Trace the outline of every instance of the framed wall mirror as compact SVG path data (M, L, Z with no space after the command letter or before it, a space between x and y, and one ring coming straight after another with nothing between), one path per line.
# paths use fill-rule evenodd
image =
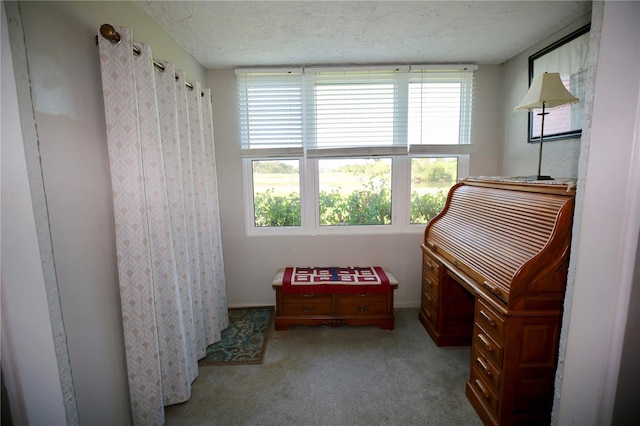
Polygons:
M567 139L581 137L583 120L589 46L590 23L529 57L529 84L538 75L545 72L559 72L562 80L567 90L579 99L578 103L553 110L545 117L544 141ZM540 143L541 117L534 112L529 112L529 128L528 143Z

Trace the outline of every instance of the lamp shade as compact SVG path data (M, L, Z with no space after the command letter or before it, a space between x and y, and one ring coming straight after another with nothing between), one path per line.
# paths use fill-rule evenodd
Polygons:
M543 107L548 108L552 108L570 104L576 103L580 100L575 97L566 89L561 80L559 73L546 73L546 72L535 77L527 93L519 105L515 107L514 111L530 110Z

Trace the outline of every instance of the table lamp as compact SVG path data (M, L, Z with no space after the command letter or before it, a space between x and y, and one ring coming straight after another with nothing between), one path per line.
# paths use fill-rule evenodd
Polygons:
M553 180L550 176L541 175L541 167L545 116L549 114L548 109L552 109L570 104L576 103L580 100L573 96L565 87L560 78L560 73L550 73L546 72L537 76L533 80L527 93L519 105L515 107L514 111L528 111L541 108L541 112L536 115L541 115L541 127L538 166L538 173L534 176L528 176L526 180Z

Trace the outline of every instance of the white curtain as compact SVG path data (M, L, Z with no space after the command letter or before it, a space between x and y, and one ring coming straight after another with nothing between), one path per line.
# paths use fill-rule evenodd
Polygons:
M101 70L112 182L117 254L128 376L133 417L136 425L164 424L164 406L190 399L191 385L198 373L197 360L205 356L207 346L220 340L220 331L228 326L227 304L223 266L213 139L213 127L209 89L203 90L198 82L189 82L190 88L185 85L184 73L165 61L154 62L149 46L133 42L130 28L116 27L122 41L115 44L99 36Z

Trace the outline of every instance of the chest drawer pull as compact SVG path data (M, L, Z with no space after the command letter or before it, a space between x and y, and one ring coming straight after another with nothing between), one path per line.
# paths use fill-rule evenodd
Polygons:
M491 327L495 327L496 325L495 321L483 310L480 310L480 315L484 318L485 318L488 323Z
M304 293L303 292L302 297L312 297L316 294L310 293Z
M358 305L356 309L360 312L366 312L368 310L368 306L366 305Z
M433 271L434 270L434 266L432 262L429 259L426 263L428 269Z
M358 296L363 297L367 297L368 295L368 293L361 293L363 294L358 294Z
M315 309L314 308L313 306L304 306L306 307L302 307L302 311L306 313L311 312Z
M476 361L480 366L483 370L487 376L491 377L492 375L491 371L488 368L484 361L479 357L478 358L477 356Z
M488 400L490 399L490 395L487 390L484 386L480 380L476 379L475 382L476 386L479 388L486 400Z
M479 339L483 344L488 352L493 352L494 350L493 346L491 344L487 338L482 334L478 334L478 337Z

